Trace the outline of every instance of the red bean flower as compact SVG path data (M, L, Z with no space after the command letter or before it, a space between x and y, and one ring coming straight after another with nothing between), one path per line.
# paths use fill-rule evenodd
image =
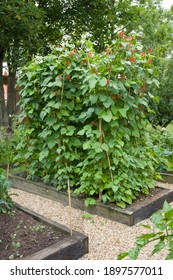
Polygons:
M132 35L130 40L133 41L135 40L135 37L133 36Z
M135 62L135 59L132 55L130 58L130 62L133 63Z
M112 98L114 100L116 100L117 96L113 95Z
M124 32L122 30L118 35L119 37L123 36Z
M125 75L120 75L120 78L123 79L125 78Z
M130 49L130 51L133 53L137 51L137 49L135 48L134 49Z
M71 75L67 75L66 78L66 79L70 79L71 77Z

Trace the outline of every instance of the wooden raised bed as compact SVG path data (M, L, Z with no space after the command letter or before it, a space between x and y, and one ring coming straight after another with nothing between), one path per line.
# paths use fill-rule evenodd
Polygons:
M44 225L47 225L53 228L53 230L64 233L65 237L61 240L49 246L26 257L21 259L28 260L76 260L83 256L84 254L88 253L88 238L87 236L76 231L73 231L73 235L71 236L70 237L69 229L66 227L41 215L40 215L35 212L15 203L15 207L19 209L21 211L30 215L36 220Z
M171 202L173 201L173 189L168 189L160 187L157 187L157 191L152 195L149 196L144 199L140 200L124 209L119 208L115 204L111 203L107 204L99 203L98 201L97 205L85 207L84 203L84 199L82 199L76 196L72 195L72 207L83 210L95 215L99 215L105 218L119 222L126 225L131 226L149 217L156 211L162 208L164 201ZM68 197L67 192L63 191L56 191L56 189L48 186L42 183L32 182L34 181L29 181L19 176L9 175L9 179L13 182L12 183L13 188L21 189L21 190L44 197L48 199L54 200L68 206Z
M171 184L173 184L173 174L171 173L161 173L162 179L163 177L163 182Z

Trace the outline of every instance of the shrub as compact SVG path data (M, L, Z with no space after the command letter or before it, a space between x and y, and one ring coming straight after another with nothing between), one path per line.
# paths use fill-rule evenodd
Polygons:
M7 165L11 160L11 146L9 136L4 127L1 127L0 130L0 166L2 167Z
M0 130L0 167L5 168L8 166L6 165L13 165L14 163L14 158L16 154L16 147L20 142L23 136L23 132L22 130L20 134L19 131L19 130L14 128L14 131L9 133L7 131L5 127L1 127Z
M143 53L141 45L134 36L127 37L121 32L104 53L95 53L91 43L87 42L83 49L76 50L73 46L66 45L55 49L50 55L36 59L23 68L18 81L21 96L20 103L22 111L19 120L22 124L18 127L26 135L17 147L18 151L17 161L25 159L27 172L30 178L35 179L40 178L46 183L51 183L59 189L66 188L68 178L76 194L84 193L87 197L86 204L95 204L97 199L104 202L115 202L119 206L124 208L142 193L147 194L150 188L154 187L155 162L151 154L151 147L146 146L149 140L149 134L147 130L150 125L144 114L147 106L147 84L158 83L152 76L152 58L151 53Z
M154 144L153 149L155 153L158 160L158 164L157 169L158 172L168 172L173 170L173 133L169 133L163 128L155 128L157 129L153 129L151 134L153 143Z
M151 218L152 226L148 225L142 225L146 228L150 230L150 233L144 234L138 236L135 243L135 247L128 252L119 253L118 258L120 260L128 256L131 259L136 260L143 247L150 243L154 242L152 254L153 255L159 252L163 249L167 249L167 255L165 259L169 260L173 259L173 209L165 200L162 210L159 210L152 215ZM154 243L157 242L156 244Z
M3 169L0 169L0 213L5 213L11 210L11 208L13 205L12 199L11 198L9 194L8 195L8 190L11 185L11 183L6 177Z

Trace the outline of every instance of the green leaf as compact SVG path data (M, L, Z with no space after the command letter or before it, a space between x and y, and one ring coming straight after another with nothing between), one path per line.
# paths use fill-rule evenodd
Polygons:
M79 116L79 120L80 118L81 120L84 119L85 120L87 115L86 112L82 112Z
M40 152L39 157L39 161L41 162L45 157L46 159L49 153L49 151L47 150L42 150L44 151Z
M131 249L128 254L130 259L132 260L136 260L138 256L140 248L138 246L136 247Z
M152 255L154 255L154 254L159 252L166 247L166 245L164 241L160 241L154 246L154 250L152 251Z
M43 110L42 112L41 110L40 117L42 120L43 120L48 113L47 111Z
M55 102L56 101L52 100L49 102L48 103L46 106L46 107L50 107L54 108Z
M108 145L105 143L103 143L101 147L104 151L108 151L109 149Z
M149 229L151 229L151 226L144 224L142 224L143 227Z
M123 83L119 81L118 84L119 90L123 92L123 93L126 92L126 88L125 88Z
M98 93L100 94L98 95L99 99L101 102L105 102L107 98L106 94L102 93Z
M153 79L153 82L157 85L155 86L159 87L160 83L157 79Z
M132 198L131 197L123 196L122 199L123 201L129 204L132 204Z
M123 252L121 253L117 256L117 260L121 260L128 256L130 254L127 252Z
M52 78L52 76L48 76L50 77L45 78L42 84L43 85L47 85L48 83Z
M53 128L56 132L60 127L60 124L58 123L59 124L55 124L53 127Z
M171 221L171 220L173 217L173 207L172 209L168 211L165 213L164 212L164 217L166 221Z
M90 141L86 141L88 142L84 142L83 145L83 149L85 150L89 149L91 145L90 146Z
M98 80L93 77L92 76L89 80L89 85L90 89L91 89L95 88L97 81Z
M108 199L108 198L107 194L103 194L105 195L102 195L102 199L103 203L106 203Z
M56 118L52 117L48 117L46 120L46 124L49 126L53 126L56 122L57 121Z
M115 103L113 101L112 99L108 99L110 100L105 100L107 101L103 102L103 104L105 108L108 108Z
M126 204L122 201L116 203L118 207L119 206L120 208L124 208L122 209L126 208Z
M146 83L148 84L152 84L152 80L149 78L147 78Z
M119 110L120 109L115 106L113 106L112 105L111 110L114 116L116 116L118 114Z
M163 218L161 210L158 210L158 211L154 213L151 217L151 220L153 224L154 224L156 228L163 230L166 228L166 227L163 221Z
M56 102L54 105L55 110L56 109L59 109L61 107L61 103L60 102Z
M153 74L153 69L148 69L148 72L151 74Z
M79 131L78 131L77 135L81 135L81 136L85 134L86 131L83 129Z
M44 129L39 135L39 137L40 137L45 139L47 136L52 134L52 131L47 129L48 128Z
M132 132L132 136L139 137L140 137L140 134L138 130L133 130Z
M74 126L67 126L67 130L68 130L66 134L68 136L72 136L74 133L76 129Z
M110 85L114 88L115 92L115 93L119 93L119 88L117 82L113 81L113 83L112 81Z
M173 260L173 251L170 251L166 257L166 260Z
M114 184L113 186L112 184L112 189L115 194L118 190L120 188Z
M162 208L164 212L166 212L172 209L169 203L165 200Z
M98 95L93 93L91 94L90 94L89 98L91 102L91 104L93 104L97 103L98 99Z
M126 118L128 116L126 115L127 109L126 108L122 108L118 110L120 113L122 117Z
M62 135L66 134L67 130L66 128L61 128L60 132L61 134Z
M91 219L92 217L92 215L88 213L84 213L83 216L84 219Z
M131 195L132 195L132 191L133 190L129 189L125 191L126 194Z
M104 77L99 80L99 85L103 87L107 85L107 79Z
M85 199L85 202L84 203L87 208L90 204L91 205L93 206L97 204L95 199L88 197L90 198Z
M57 78L55 84L57 87L62 87L63 82L62 81L62 80Z
M48 146L51 150L56 144L57 146L57 141L56 141L52 139L53 140L49 140L48 142Z
M101 118L105 120L106 122L110 122L111 121L113 116L111 111L109 109L108 111L102 110L99 114L99 118Z
M75 106L74 102L68 102L66 105L69 110L72 111L73 111L73 110Z

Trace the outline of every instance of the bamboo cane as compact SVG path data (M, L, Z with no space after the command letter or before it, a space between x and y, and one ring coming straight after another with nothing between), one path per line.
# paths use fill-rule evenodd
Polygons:
M102 145L102 141L103 143L102 139L103 141L102 134L102 119L99 119L99 130L101 133L99 140L100 144L101 147ZM99 191L99 201L101 201L102 197L102 193L103 192ZM101 167L103 165L102 160L100 161Z
M70 236L72 236L72 213L71 200L71 196L70 185L70 181L68 178L67 182L68 190L68 194L69 208L69 224L70 232Z

